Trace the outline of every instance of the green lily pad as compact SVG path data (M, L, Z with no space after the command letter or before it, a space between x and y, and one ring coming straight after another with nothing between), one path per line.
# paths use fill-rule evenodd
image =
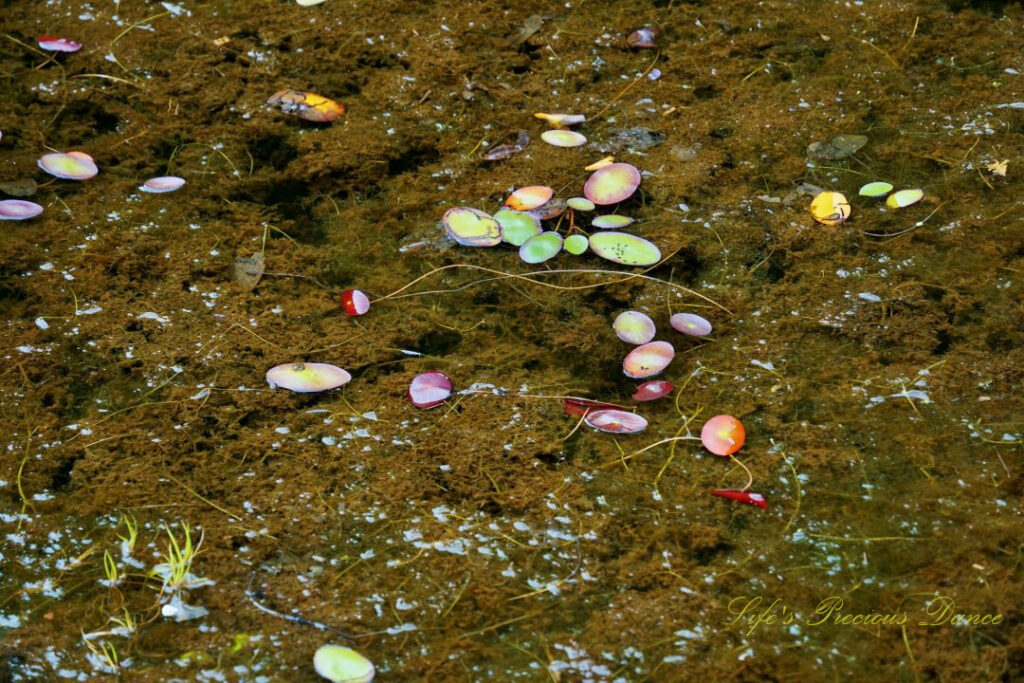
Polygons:
M639 266L648 266L657 263L661 258L660 251L656 245L639 237L625 233L608 231L591 235L589 239L590 250L597 255L610 261L624 265Z
M569 253L575 255L580 255L587 251L589 244L588 238L584 235L576 233L565 238L563 248Z
M504 208L495 213L493 217L501 227L503 241L518 247L531 237L539 234L543 231L540 220L531 213Z
M625 227L634 222L633 218L621 215L613 214L599 216L594 218L592 222L592 226L601 229L616 229Z
M544 262L552 258L561 251L563 244L563 239L557 232L549 231L529 238L520 248L519 254L521 259L528 264L536 264Z
M887 182L881 181L875 181L864 185L860 188L858 194L862 196L876 198L883 197L893 190L893 185Z

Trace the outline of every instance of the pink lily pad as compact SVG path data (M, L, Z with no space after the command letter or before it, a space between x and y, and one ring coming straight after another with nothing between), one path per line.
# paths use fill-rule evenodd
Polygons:
M674 387L670 382L663 380L650 380L640 385L632 397L635 401L652 401L667 395L673 391Z
M670 343L662 341L654 341L639 346L632 350L624 359L623 370L627 377L635 379L645 379L657 375L667 367L674 357L674 348Z
M70 40L50 35L45 35L37 37L38 45L44 50L60 52L77 52L82 48L82 44Z
M279 387L302 393L308 393L319 392L339 387L351 381L351 374L339 367L330 364L297 362L284 364L276 366L267 371L266 380L272 389Z
M594 172L586 182L584 188L584 195L598 205L608 205L621 202L629 198L636 190L641 182L641 174L635 166L620 161L601 168Z
M607 409L588 413L584 419L584 423L593 428L603 432L622 434L638 433L646 429L648 423L646 419L634 413L615 409Z
M413 405L422 409L430 409L442 404L452 394L452 385L450 379L441 372L429 371L418 375L412 380L408 392L408 396Z
M150 193L164 193L176 191L182 187L186 182L184 179L176 176L162 176L148 179L138 188L142 191Z
M24 200L12 199L0 201L0 220L25 220L37 216L42 213L43 207L33 202Z
M645 344L653 339L656 333L656 326L652 319L645 314L637 311L626 311L619 314L613 322L613 328L618 338L627 343L635 345Z
M670 318L670 325L676 330L684 334L692 336L707 336L712 330L712 325L708 320L698 315L690 313L675 313Z

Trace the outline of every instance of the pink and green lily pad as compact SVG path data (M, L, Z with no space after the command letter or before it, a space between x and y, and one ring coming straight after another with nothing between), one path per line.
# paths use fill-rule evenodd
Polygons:
M589 241L590 250L597 255L610 261L624 265L639 266L648 266L657 263L661 258L660 250L652 243L642 238L626 233L609 231L594 234L590 236Z
M480 210L470 207L457 207L447 210L442 219L442 223L448 236L460 245L474 247L490 247L499 244L502 240L502 230L498 222L488 214Z
M584 188L584 195L598 205L607 205L619 203L631 197L641 183L641 174L635 166L622 162L617 162L603 167L594 172L586 182Z
M613 329L617 337L624 342L635 345L640 345L651 341L656 333L656 326L652 319L645 314L637 311L626 311L619 314L613 322Z
M505 201L505 206L518 211L527 211L535 209L547 203L553 196L554 192L552 188L545 186L536 185L523 187L513 191Z
M33 202L24 200L12 199L0 201L0 220L25 220L39 215L43 212L43 207Z
M452 383L446 375L437 371L429 371L418 375L413 379L408 390L408 397L414 406L423 409L433 408L443 403L452 394Z
M670 343L662 341L653 341L637 347L626 356L623 363L623 370L627 377L635 379L646 379L659 374L670 364L674 357L674 348Z
M541 134L541 139L552 146L567 148L583 146L588 140L584 135L574 131L563 129L555 129L546 131Z
M44 155L37 161L37 165L46 172L58 178L72 180L86 180L92 178L98 173L98 169L92 157L84 152L75 151L66 153L53 153Z
M351 381L352 377L347 371L334 365L324 363L298 362L284 364L276 366L267 371L266 380L272 389L279 387L302 393L311 393L325 391L339 387Z

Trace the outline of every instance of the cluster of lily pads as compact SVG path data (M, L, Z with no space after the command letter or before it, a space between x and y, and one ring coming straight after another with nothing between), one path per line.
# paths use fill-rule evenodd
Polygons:
M815 195L810 206L811 215L817 222L830 226L838 225L850 217L851 209L850 203L842 193L833 191L824 191ZM893 192L894 186L890 183L882 181L875 181L863 185L857 193L861 196L872 198L880 198L888 196L886 200L887 207L891 209L904 208L920 201L924 196L924 192L919 189L905 189Z
M622 265L637 266L652 266L661 259L660 249L650 241L613 229L626 227L633 222L632 218L614 213L598 215L591 222L591 226L599 231L588 235L576 222L579 214L625 202L635 193L641 182L641 174L635 166L622 162L614 163L609 160L587 168L594 171L583 186L583 195L563 200L555 197L553 188L540 185L524 186L513 191L494 215L473 207L463 206L451 208L443 216L441 222L447 235L459 245L471 247L493 247L504 243L518 248L519 258L527 264L538 264L548 261L563 251L577 256L589 251L602 258ZM558 231L568 217L565 237ZM555 225L545 229L545 222L556 221Z
M93 157L82 151L45 153L38 159L37 164L42 170L58 179L80 181L88 180L98 174L98 168ZM43 207L35 202L23 199L0 199L0 220L26 220L40 215L43 211ZM185 185L185 180L175 176L162 176L148 179L138 189L150 193L163 193L175 191ZM56 53L75 53L82 48L81 43L51 35L38 36L37 42L41 49ZM5 183L0 189L6 193L24 196L34 194L36 187L34 181L24 186L18 183Z

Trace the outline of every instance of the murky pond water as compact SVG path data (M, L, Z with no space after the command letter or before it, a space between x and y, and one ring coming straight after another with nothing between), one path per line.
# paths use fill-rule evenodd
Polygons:
M375 662L379 680L1019 680L1024 674L1020 420L1024 11L1015 3L459 3L329 1L310 8L282 1L159 2L4 2L0 57L0 183L34 179L41 217L1 225L0 306L4 319L0 486L0 678L13 681L123 677L129 680L316 680L311 656L324 643L350 644ZM494 212L513 188L543 183L565 198L581 193L588 164L610 154L641 169L641 191L619 209L637 220L625 230L655 243L666 258L652 269L629 269L585 253L528 267L510 247L468 248L447 241L438 221L454 205ZM618 436L577 427L561 396L635 405L611 321L625 309L647 312L677 355L663 376L677 387L671 396L635 407L650 423L643 433ZM354 376L343 388L317 395L268 389L263 377L271 366L304 360L339 364ZM264 104L285 87L318 93L344 103L348 113L331 124L308 123ZM705 419L724 412L742 419L748 437L735 462L708 454L696 438ZM35 161L54 149L92 155L100 174L85 182L49 179ZM442 407L419 411L405 397L412 376L433 369L450 376L457 392ZM584 147L545 145L536 111L586 114ZM811 220L809 186L843 192L853 213L831 227ZM857 194L871 180L924 191L924 200L900 210ZM231 282L234 259L262 253L266 272L253 290ZM676 312L699 313L715 326L710 337L685 337L667 325ZM746 484L746 466L767 510L707 495ZM356 286L375 300L367 316L346 317L337 293ZM146 178L171 174L188 180L179 192L155 196L137 190ZM40 34L80 41L82 51L52 56L36 47ZM643 25L661 26L654 49L630 49L626 36ZM497 144L521 145L523 130L533 141L504 160L482 161L479 154Z

